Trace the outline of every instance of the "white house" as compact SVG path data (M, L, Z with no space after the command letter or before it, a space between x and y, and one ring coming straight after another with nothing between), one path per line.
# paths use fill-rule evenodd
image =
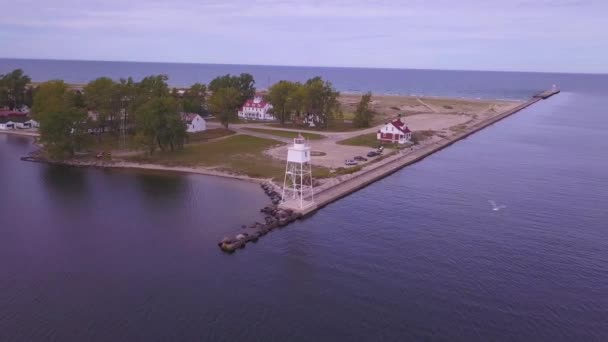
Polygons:
M8 119L2 118L0 118L0 128L1 130L14 129L15 123L12 121Z
M411 132L405 123L401 121L401 118L397 118L386 124L379 129L377 133L377 138L379 141L393 143L405 144L411 141Z
M22 113L29 114L30 112L30 108L26 105L22 105L18 108L15 108L15 111Z
M11 116L13 117L0 117L0 129L4 130L11 129L16 129L31 128L31 121L35 122L34 120L29 120L25 117L17 117ZM38 127L38 123L36 122L36 127Z
M192 133L204 131L206 130L206 122L199 114L195 113L180 113L182 118L182 119L186 125L187 129L187 132Z
M23 124L23 128L39 128L39 122L35 121L37 120L30 119L30 120L24 122Z
M276 119L272 113L272 106L269 102L264 101L261 95L256 94L255 99L250 99L245 102L242 107L238 112L239 118L246 120L274 121Z

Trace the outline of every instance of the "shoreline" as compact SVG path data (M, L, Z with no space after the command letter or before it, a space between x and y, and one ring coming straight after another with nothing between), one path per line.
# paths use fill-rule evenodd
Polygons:
M187 166L168 166L160 164L130 162L122 160L110 161L69 159L71 160L51 160L41 157L30 155L21 158L22 160L75 167L88 167L109 169L140 170L145 170L167 172L196 174L226 178L260 184L267 183L271 180L264 178L256 178L207 167ZM323 180L320 191L323 192L332 188L337 185L336 182L348 181L352 178L362 175L379 168L398 157L400 153L396 156L392 156L387 158L378 164L370 165L357 172L347 175L328 177ZM523 109L519 107L531 105L527 103L535 98L532 98L527 101L506 100L506 102L519 103L517 106L478 123L478 124L466 130L448 138L443 138L442 141L433 143L429 145L422 145L416 152L424 151L446 140L457 139L460 135L468 132L472 133L480 129L475 126L489 122L495 122L497 118L502 118L505 112L516 112ZM0 130L0 132L9 135L23 136L36 138L40 136L37 132L33 131L13 130ZM458 101L463 100L477 102L486 102L491 100L478 99L424 96L427 98L446 100L454 100ZM381 96L407 98L418 98L417 96L395 95L377 95ZM306 128L302 129L292 129L292 131L296 131L309 132ZM431 154L438 150L432 148L427 153ZM355 95L344 93L346 97ZM322 135L323 132L313 131Z
M36 138L40 136L40 134L36 132L32 131L12 130L0 130L0 134L12 135L21 136L32 137Z
M166 166L158 164L150 164L119 161L115 162L70 160L50 160L45 158L32 156L25 156L20 159L25 161L73 167L124 170L153 171L157 171L171 173L181 173L219 177L259 184L272 182L268 179L250 177L248 176L235 174L219 170L182 166Z

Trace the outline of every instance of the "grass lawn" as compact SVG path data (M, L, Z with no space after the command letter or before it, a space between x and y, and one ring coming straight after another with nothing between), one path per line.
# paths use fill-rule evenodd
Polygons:
M370 134L365 134L357 136L343 140L337 142L337 144L346 145L357 146L376 147L380 144L377 138L377 133L368 133Z
M261 128L242 128L245 130L277 136L287 138L294 138L298 136L298 132L285 131L269 129ZM301 132L303 137L309 140L319 140L325 138L324 136L319 134L313 133Z
M347 120L337 120L331 124L328 128L317 128L305 127L291 123L287 123L283 125L276 123L265 124L269 127L285 128L302 130L302 132L321 132L325 131L334 132L347 132L360 130L363 128L358 128L353 126L352 122Z
M231 130L223 128L214 128L216 129L211 129L200 132L194 133L188 133L188 138L187 143L193 143L204 142L212 139L216 139L222 137L230 135L235 134L235 132Z
M214 167L234 173L261 178L273 178L278 181L283 181L285 169L285 163L265 155L263 151L273 146L280 145L277 141L244 135L236 135L223 139L204 143L187 145L183 150L158 152L151 156L138 156L129 158L133 161L159 164L171 166L195 166ZM328 170L320 168L314 168L313 172L315 176L320 178L329 176Z

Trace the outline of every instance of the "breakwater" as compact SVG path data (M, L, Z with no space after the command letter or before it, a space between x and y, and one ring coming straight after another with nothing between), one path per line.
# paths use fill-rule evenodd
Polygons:
M337 184L314 194L314 204L301 209L293 202L278 203L278 194L272 185L262 185L263 189L270 198L273 204L261 210L267 214L265 223L255 223L249 226L242 226L252 228L253 232L240 232L231 237L226 237L218 243L221 249L227 252L232 252L239 248L243 248L247 242L255 241L276 227L282 227L295 220L312 214L321 208L401 169L416 162L420 161L430 155L451 145L460 140L465 138L478 131L522 110L538 102L548 98L560 92L558 88L554 88L535 95L527 101L511 109L468 128L466 131L461 132L408 154L404 155L399 152L378 163L367 166L357 173L352 174L350 178L340 180Z

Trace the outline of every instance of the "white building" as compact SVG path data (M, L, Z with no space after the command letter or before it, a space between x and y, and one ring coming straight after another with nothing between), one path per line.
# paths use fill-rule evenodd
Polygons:
M386 124L379 129L377 133L377 138L379 141L393 143L405 144L411 141L411 132L405 123L401 121L401 118L398 118Z
M30 108L26 105L22 105L18 108L15 108L15 111L22 113L29 114L30 112Z
M182 119L186 125L187 129L185 130L189 133L201 132L206 130L206 122L199 114L195 113L180 113Z
M264 101L262 96L256 94L255 98L246 101L238 112L239 118L246 120L251 120L272 121L276 120L272 112L272 106L269 102Z
M28 120L26 117L0 117L0 130L16 129L33 128L39 128L39 123L31 119Z
M30 120L24 122L23 124L23 128L39 128L39 122L35 121L37 120L30 119Z

